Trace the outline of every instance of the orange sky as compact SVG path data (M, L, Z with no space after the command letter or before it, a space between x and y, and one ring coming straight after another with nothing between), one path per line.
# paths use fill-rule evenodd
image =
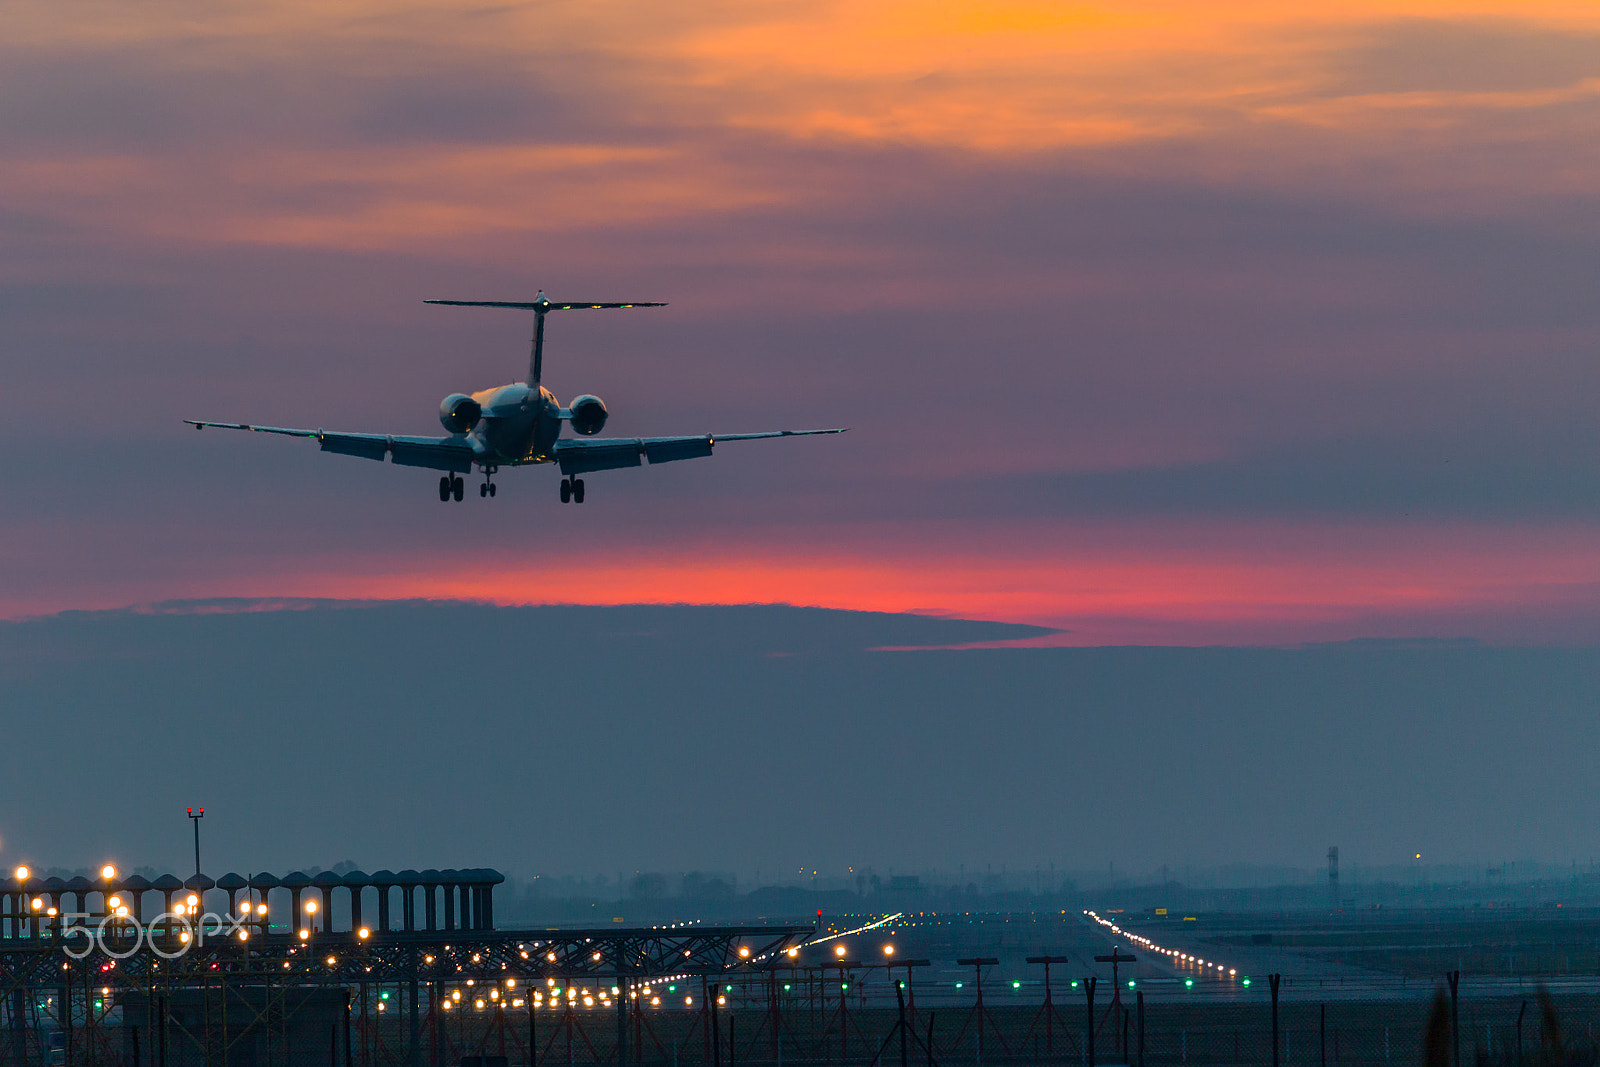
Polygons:
M740 600L959 613L1073 628L1069 641L1274 639L1307 635L1562 632L1600 576L1582 477L1567 478L1592 420L1592 266L1600 160L1600 13L1593 3L1074 3L746 2L675 9L618 0L520 5L161 1L28 3L10 13L0 59L0 224L7 224L0 280L23 313L0 387L0 417L40 502L0 524L1 615L208 595L463 596L508 600ZM818 515L745 509L714 472L678 483L737 533L680 522L656 544L649 501L549 546L566 581L551 587L552 563L475 526L470 550L439 561L453 537L431 513L412 542L394 470L356 472L362 497L321 538L280 522L302 498L283 442L226 443L230 476L190 472L176 420L196 416L432 433L434 397L517 371L526 324L417 314L417 296L509 297L530 278L673 302L670 316L563 331L556 374L599 378L626 432L676 432L681 422L851 421L849 446L767 458L775 485L838 463L861 475L836 513L813 481ZM86 462L42 450L36 402L66 396L88 451L167 449L113 486L73 492ZM176 471L216 496L197 503L124 487ZM982 478L1006 479L1012 512L984 513ZM74 499L120 501L85 518ZM1544 604L1557 622L1518 630ZM1454 472L1507 461L1480 481Z

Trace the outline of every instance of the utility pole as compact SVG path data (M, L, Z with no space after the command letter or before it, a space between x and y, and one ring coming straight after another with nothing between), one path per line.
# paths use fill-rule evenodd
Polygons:
M197 810L193 807L186 809L187 813L193 824L195 865L195 873L197 877L201 875L199 841L199 821L204 815L205 809L202 807Z

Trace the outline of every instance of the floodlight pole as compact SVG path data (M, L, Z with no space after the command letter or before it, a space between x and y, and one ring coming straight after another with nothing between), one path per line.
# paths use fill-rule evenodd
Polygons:
M199 821L204 815L205 811L203 807L197 810L191 807L187 809L187 813L193 824L195 865L195 873L197 877L201 875L199 838Z

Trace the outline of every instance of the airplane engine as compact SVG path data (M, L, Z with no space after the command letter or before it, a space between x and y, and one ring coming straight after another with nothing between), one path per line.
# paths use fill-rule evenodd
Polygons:
M573 400L570 406L570 424L574 432L580 435L589 436L599 433L604 427L608 417L608 412L602 400L595 395L582 395Z
M440 407L440 420L446 430L454 434L461 434L469 432L475 427L482 415L481 405L471 397L461 394L451 394L442 401Z

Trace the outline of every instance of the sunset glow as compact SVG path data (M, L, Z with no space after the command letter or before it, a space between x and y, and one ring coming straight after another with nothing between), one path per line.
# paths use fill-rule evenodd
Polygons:
M9 250L0 263L12 340L1 414L30 505L6 516L0 616L222 596L463 597L504 603L767 602L964 615L1058 626L1062 644L1262 642L1429 635L1573 643L1600 639L1600 542L1594 249L1600 167L1600 14L1591 3L1528 2L737 3L677 12L621 0L504 7L418 2L191 4L25 6L8 24L0 208ZM436 398L522 373L528 322L420 307L421 297L524 298L539 287L583 297L667 300L672 306L642 321L561 323L548 364L564 396L601 388L624 435L848 423L847 439L724 453L692 472L594 478L584 518L556 515L551 471L509 471L487 511L437 514L427 478L278 442L183 434L185 416L395 433L433 433Z

